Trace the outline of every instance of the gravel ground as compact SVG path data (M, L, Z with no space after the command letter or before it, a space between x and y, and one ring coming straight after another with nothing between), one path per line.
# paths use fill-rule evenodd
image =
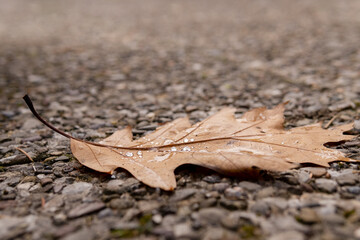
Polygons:
M287 128L323 121L325 126L330 121L332 126L355 121L353 133L358 134L360 130L360 14L360 1L311 1L161 1L75 1L0 1L0 239L110 239L125 238L152 239L238 239L305 240L360 239L360 185L359 164L333 163L329 169L308 166L282 173L263 172L257 177L230 178L197 166L183 166L176 170L177 188L174 192L166 192L143 185L121 168L112 176L98 173L80 165L70 152L69 141L47 129L33 117L20 98L28 91L42 115L59 128L73 135L87 140L98 141L119 128L131 125L136 138L164 123L189 114L192 122L200 121L225 106L236 107L238 116L252 108L262 106L272 107L281 102L289 101L285 114ZM360 160L360 138L336 147L352 157ZM31 155L35 164L14 148L19 147Z

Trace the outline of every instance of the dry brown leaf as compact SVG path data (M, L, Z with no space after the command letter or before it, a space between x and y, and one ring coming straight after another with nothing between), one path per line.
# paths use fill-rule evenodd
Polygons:
M326 130L321 128L321 124L316 124L284 130L283 126L284 120L283 113L285 104L281 104L273 109L259 108L246 112L239 120L234 117L234 109L226 108L204 120L192 126L187 118L177 119L160 127L155 131L134 141L130 127L117 131L107 138L98 143L93 143L74 138L66 134L65 136L71 138L71 150L80 163L88 167L101 172L112 173L117 168L123 168L127 170L139 180L152 187L157 187L167 190L173 190L176 186L174 170L182 164L193 164L203 166L225 174L232 174L255 167L266 170L277 171L282 171L297 167L301 163L311 163L327 167L329 162L338 160L350 161L339 151L323 147L326 142L336 142L353 139L353 136L342 134L352 128L352 123ZM27 102L30 108L40 121L45 122L34 110L28 98ZM55 130L49 123L45 124Z

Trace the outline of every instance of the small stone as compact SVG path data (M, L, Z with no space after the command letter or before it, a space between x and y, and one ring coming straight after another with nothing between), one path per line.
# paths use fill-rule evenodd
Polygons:
M213 186L213 190L220 192L224 192L229 186L229 183L215 183Z
M339 176L335 178L339 185L343 186L344 185L355 185L358 181L358 176L354 175L356 174L350 173L348 174L342 174Z
M305 238L304 234L296 231L287 231L279 233L273 235L268 239L270 240L301 240L305 240Z
M55 225L61 225L65 223L66 223L67 219L66 215L64 213L60 213L58 214L57 214L53 216L53 220Z
M238 187L233 187L235 188L227 188L224 193L226 198L230 199L231 200L238 200L247 199L247 195L242 188Z
M84 239L91 240L95 239L95 233L89 228L85 227L79 230L74 233L72 233L68 235L64 238L61 239L65 240L75 240Z
M337 184L334 180L321 178L320 179L316 179L315 182L316 186L319 190L327 193L331 193L336 192L337 188Z
M115 180L110 180L104 187L104 193L108 194L117 193L119 192L122 187L122 185L123 185L125 181L120 179L113 179Z
M255 204L250 207L250 210L256 214L258 215L265 216L269 216L271 212L271 208L270 208L269 204L263 201L256 201Z
M62 193L67 195L78 194L87 194L93 187L93 185L89 183L85 182L76 182L72 184L65 187L62 191Z
M265 188L264 188L257 192L256 197L256 199L259 199L267 197L271 197L276 195L276 190L272 187L267 187Z
M61 156L54 159L56 161L69 161L69 157L68 157L64 155Z
M360 186L350 186L346 188L347 192L348 192L355 195L360 195Z
M56 195L51 199L46 202L44 206L44 210L47 212L55 212L59 210L64 204L64 200L62 196L60 195Z
M227 212L223 209L218 208L214 207L215 208L206 208L200 209L198 213L199 221L203 223L203 225L209 224L214 225L219 225L221 221L219 221L227 215Z
M358 228L354 231L354 237L358 239L360 239L360 227Z
M192 229L190 225L191 224L185 223L181 223L174 226L174 235L176 239L181 238L190 238L190 239L194 238L195 233Z
M208 183L217 183L221 182L221 179L219 175L215 175L215 174L213 175L205 176L202 180Z
M169 201L175 202L184 200L189 198L194 195L194 194L199 191L197 189L187 188L188 189L184 189L176 190L174 195L170 197Z
M47 177L43 178L40 180L41 187L42 186L44 186L48 184L53 183L53 180L51 178Z
M239 187L240 187L251 192L257 191L257 190L261 189L261 185L251 182L247 181L242 181L239 183Z
M320 218L319 217L313 209L309 208L302 208L299 214L296 218L298 221L304 224L312 224L320 222Z
M229 210L240 210L238 209L245 210L247 207L247 202L244 200L233 200L221 199L219 203L220 203L221 206Z
M113 209L119 209L119 210L131 208L134 204L134 200L132 199L124 199L116 198L111 200L109 206Z
M74 208L68 213L68 217L71 218L75 218L89 214L96 212L104 208L105 208L105 204L101 202L96 202L92 203L87 203L81 204Z
M50 155L53 156L59 156L63 154L63 152L59 151L53 151L55 152L51 152Z
M318 167L308 167L304 168L301 168L302 170L307 171L311 173L313 177L318 178L324 176L327 172L328 171L324 168Z
M22 183L31 182L36 182L38 178L35 176L25 176L21 181Z
M16 188L17 188L19 196L24 197L28 197L30 195L29 191L31 187L33 187L35 183L33 182L28 182L24 183L18 184Z
M159 214L157 214L152 217L152 221L156 224L160 224L162 221L162 216Z
M40 126L42 125L42 123L36 119L32 118L30 118L26 120L23 124L21 128L23 130L28 131L34 129L35 129Z

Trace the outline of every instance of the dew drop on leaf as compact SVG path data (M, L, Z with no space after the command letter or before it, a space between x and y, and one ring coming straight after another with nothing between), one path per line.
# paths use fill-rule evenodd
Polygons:
M189 141L186 137L184 140L184 143L190 142Z
M132 157L133 155L133 153L129 152L127 152L126 155L128 157Z
M182 151L191 151L191 148L187 146L183 148Z
M142 157L142 151L138 151L137 154L141 159Z
M177 148L175 147L171 147L171 151L175 152L176 150L177 152Z

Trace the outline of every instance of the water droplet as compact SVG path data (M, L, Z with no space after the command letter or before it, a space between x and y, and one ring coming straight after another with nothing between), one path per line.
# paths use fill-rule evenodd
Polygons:
M171 151L175 152L176 150L177 152L177 148L175 147L171 147Z
M184 140L184 143L190 142L189 141L186 137Z
M297 140L296 139L295 144L299 143L299 140Z
M168 139L166 140L165 140L163 144L165 145L169 145L169 144L173 143L173 141L169 139Z
M116 179L116 174L112 174L111 177L112 179Z
M131 152L127 152L126 155L128 157L132 157L133 155L133 153Z
M190 139L191 142L195 142L194 141L193 137L192 139Z
M142 151L138 151L137 154L139 157L140 158L142 158Z
M280 143L283 144L284 144L284 142Z
M184 151L191 151L191 148L189 147L185 147L181 150Z

